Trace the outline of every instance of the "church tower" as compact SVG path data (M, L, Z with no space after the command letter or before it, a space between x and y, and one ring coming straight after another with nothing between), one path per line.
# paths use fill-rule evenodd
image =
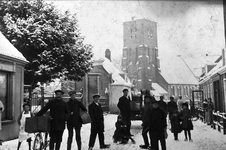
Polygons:
M146 19L137 19L139 20L134 20L126 22L123 23L123 51L122 66L122 70L126 72L131 80L135 85L135 86L138 90L143 89L151 89L152 85L151 86L152 82L156 82L156 72L160 72L160 66L158 56L157 30L157 23Z

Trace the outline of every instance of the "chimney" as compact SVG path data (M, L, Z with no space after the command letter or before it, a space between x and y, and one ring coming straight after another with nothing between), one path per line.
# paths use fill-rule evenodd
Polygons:
M105 53L105 57L109 59L111 62L111 51L108 49L106 49Z

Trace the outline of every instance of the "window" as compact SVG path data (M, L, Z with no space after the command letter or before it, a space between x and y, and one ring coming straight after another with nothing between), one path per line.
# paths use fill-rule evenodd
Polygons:
M9 87L9 73L5 72L0 72L0 99L2 102L4 106L4 110L2 114L2 120L8 120L12 118L11 116L12 114L12 106L10 102L9 96L7 95L9 95L8 91Z

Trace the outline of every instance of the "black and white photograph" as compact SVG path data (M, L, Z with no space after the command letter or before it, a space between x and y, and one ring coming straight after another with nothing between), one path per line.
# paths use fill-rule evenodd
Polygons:
M226 8L226 2L222 0L0 0L0 150L97 150L101 149L118 150L220 150L225 150L226 144Z

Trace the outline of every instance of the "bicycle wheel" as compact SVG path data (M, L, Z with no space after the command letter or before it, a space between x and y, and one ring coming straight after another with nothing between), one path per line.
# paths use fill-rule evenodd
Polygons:
M41 134L39 132L35 137L33 148L33 150L42 150L43 143L43 139Z

